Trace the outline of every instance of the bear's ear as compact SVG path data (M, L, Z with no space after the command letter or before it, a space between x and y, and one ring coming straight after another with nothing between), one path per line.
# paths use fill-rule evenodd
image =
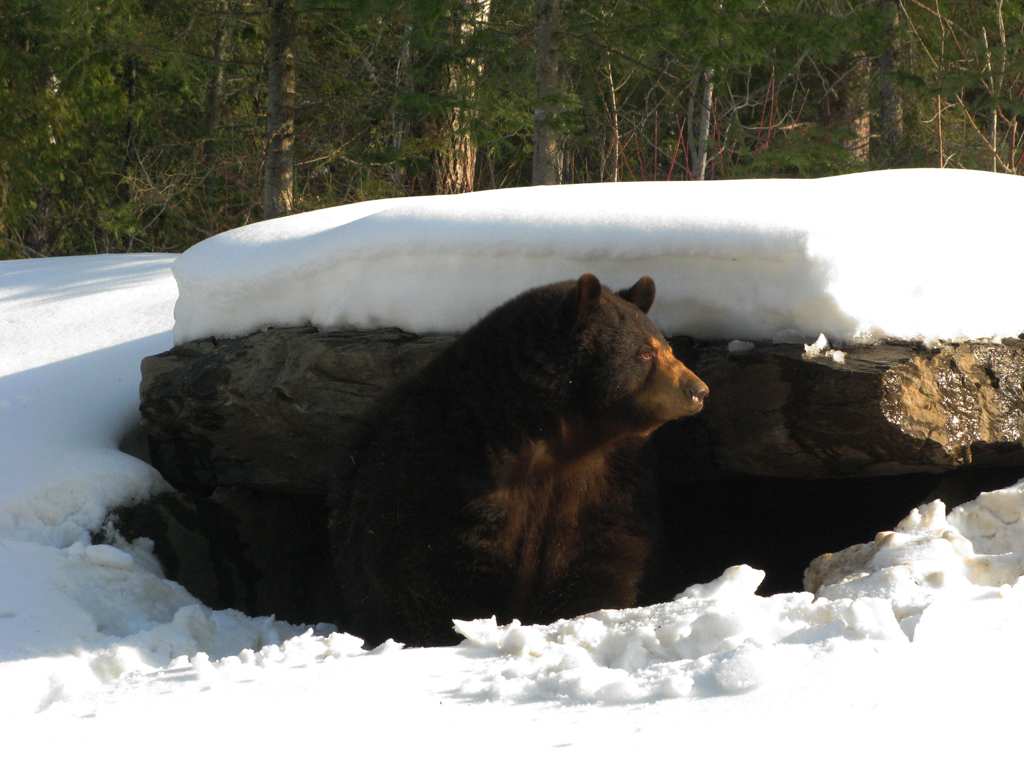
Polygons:
M646 314L650 309L653 304L656 290L654 280L648 276L643 276L630 288L618 292L619 296L637 306L640 310Z
M570 292L566 302L566 316L570 324L575 325L587 317L598 304L601 294L601 285L597 277L589 273L585 273L578 280L574 289Z

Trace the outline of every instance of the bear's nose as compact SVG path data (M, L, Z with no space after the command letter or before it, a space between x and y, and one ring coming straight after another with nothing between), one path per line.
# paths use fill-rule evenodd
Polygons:
M687 392L694 400L702 401L708 396L710 391L708 386L702 381L699 379L689 384L687 388Z

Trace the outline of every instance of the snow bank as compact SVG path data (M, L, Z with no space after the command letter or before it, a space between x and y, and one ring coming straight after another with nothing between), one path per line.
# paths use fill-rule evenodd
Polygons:
M85 537L99 525L108 508L167 486L151 466L118 450L118 441L137 421L141 358L170 348L176 287L169 270L175 256L162 253L54 258L0 263L0 486L0 534L2 538L66 546Z
M153 558L142 543L127 549L77 543L64 549L27 542L0 540L0 627L3 633L0 645L0 689L8 693L0 698L0 717L42 711L56 703L81 698L126 675L151 674L174 663L175 658L200 654L215 658L237 655L244 650L277 643L306 629L267 618L252 619L236 611L210 611L178 584L163 579Z
M338 207L251 225L205 240L184 253L173 269L181 292L175 311L176 342L212 335L238 335L269 325L368 326L396 325L412 331L460 331L492 307L531 286L592 271L611 286L628 286L641 274L651 274L659 284L654 318L668 334L683 333L705 338L766 340L783 335L812 340L820 333L839 341L887 336L941 338L1016 336L1024 327L1018 311L1020 285L1024 283L1024 245L1011 235L1024 191L1024 178L982 172L926 169L876 172L813 180L766 180L600 184L497 190L457 196L390 199Z
M138 393L141 358L171 347L172 306L177 292L169 270L173 254L57 258L0 263L0 692L0 716L41 710L98 689L123 676L152 672L167 666L175 657L203 653L215 658L281 641L305 629L266 618L249 618L235 611L210 611L176 583L165 580L145 540L117 547L89 544L89 534L100 526L109 508L167 487L153 467L118 450L119 441L138 421Z
M917 663L963 653L965 648L1016 651L1024 636L1024 479L1016 485L956 508L947 519L941 500L914 510L892 532L881 533L874 541L819 560L818 591L760 597L754 593L765 574L747 566L733 566L713 583L691 587L670 603L628 610L607 610L545 626L497 625L493 619L455 622L465 649L502 660L488 674L462 683L460 694L473 699L618 703L742 693L789 676L806 674L800 670L812 657L827 654L847 655L851 644L868 644L874 653L859 658L874 665L879 654L913 644Z

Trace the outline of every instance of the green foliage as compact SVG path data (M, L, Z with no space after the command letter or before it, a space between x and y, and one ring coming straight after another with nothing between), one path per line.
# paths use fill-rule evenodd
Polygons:
M734 178L813 178L866 170L844 149L841 133L818 126L811 126L806 129L784 133L763 149L738 153L729 175Z
M1024 165L1024 3L991 1L902 3L895 34L888 13L895 5L857 0L563 0L558 40L561 92L551 105L561 137L565 181L692 178L704 83L713 82L707 177L815 176L861 170L882 164L958 166L1020 172ZM258 217L266 143L268 11L265 0L98 0L6 0L0 9L0 258L113 250L173 250ZM298 211L377 197L434 192L438 158L451 150L453 132L473 140L476 188L531 184L536 59L534 5L516 0L490 0L487 18L475 15L472 0L298 0L295 49L297 76L295 199ZM898 52L892 83L902 97L903 123L899 145L877 153L881 56ZM860 104L873 129L871 161L855 159L848 148L853 133L851 104ZM852 79L858 61L874 66L864 83Z

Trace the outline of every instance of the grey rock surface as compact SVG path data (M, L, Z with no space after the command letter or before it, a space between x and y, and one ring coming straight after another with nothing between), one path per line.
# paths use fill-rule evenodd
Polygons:
M359 431L375 402L388 387L419 369L451 342L451 337L414 335L395 329L319 332L310 327L274 329L237 339L194 341L142 361L141 407L142 423L148 435L151 461L174 487L207 493L218 487L237 487L297 494L324 494L357 440Z
M801 345L765 345L745 355L730 355L719 346L697 347L693 366L713 390L704 414L714 464L723 470L742 474L779 477L857 477L944 471L964 465L994 466L1024 463L1024 389L1024 342L1014 340L1000 344L969 342L928 349L910 344L892 343L849 348L842 365L826 357L805 357Z
M296 623L314 623L334 619L335 587L326 538L326 513L322 499L262 493L238 488L222 488L207 497L195 498L179 492L169 492L111 510L102 529L93 537L96 543L118 543L120 537L129 541L143 537L153 542L154 552L166 577L180 583L206 605L214 609L235 608L254 616L271 615Z
M1024 342L947 344L931 350L910 344L883 344L849 348L843 365L825 357L806 358L801 344L759 345L744 355L731 355L724 344L705 344L678 337L671 340L680 357L711 386L711 395L702 416L665 427L683 437L661 441L681 466L709 466L728 473L770 477L841 478L944 471L969 464L988 466L1024 465ZM141 410L153 463L176 488L207 493L218 487L238 487L278 493L323 494L344 472L366 420L382 393L426 364L453 340L450 336L419 336L394 329L319 332L311 328L281 328L236 339L194 341L142 362Z

